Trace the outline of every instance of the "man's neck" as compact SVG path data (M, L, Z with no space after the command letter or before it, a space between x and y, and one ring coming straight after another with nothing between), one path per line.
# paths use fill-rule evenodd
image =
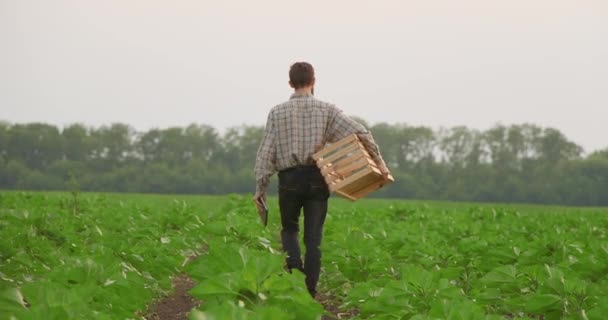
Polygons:
M311 95L312 93L312 86L308 86L310 87L305 87L299 88L294 90L294 95L300 96Z

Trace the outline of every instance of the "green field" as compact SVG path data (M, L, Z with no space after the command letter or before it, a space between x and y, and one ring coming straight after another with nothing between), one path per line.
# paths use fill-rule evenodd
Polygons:
M0 319L139 319L152 300L168 293L173 275L185 272L199 283L190 292L204 303L190 315L190 319L317 319L324 314L323 306L309 297L301 274L283 272L279 240L279 221L276 199L270 199L270 222L267 228L262 227L248 197L235 196L217 197L116 194L92 194L3 192L0 196ZM325 229L320 290L353 319L604 319L608 316L608 209L586 208L409 201L363 200L355 204L332 198Z

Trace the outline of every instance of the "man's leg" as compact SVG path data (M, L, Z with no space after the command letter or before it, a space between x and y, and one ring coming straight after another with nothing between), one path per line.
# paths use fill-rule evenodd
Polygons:
M321 253L320 248L323 231L323 227L327 211L328 203L328 191L324 188L317 188L313 187L311 193L311 197L304 202L304 240L306 247L304 266L306 277L306 284L309 292L314 297L316 293L316 286L319 279L321 264Z
M302 203L300 195L295 191L280 189L279 194L279 205L280 209L282 226L281 237L283 249L287 254L287 259L286 259L288 270L294 269L303 270L303 266L301 258L301 254L298 237L299 237L299 219Z

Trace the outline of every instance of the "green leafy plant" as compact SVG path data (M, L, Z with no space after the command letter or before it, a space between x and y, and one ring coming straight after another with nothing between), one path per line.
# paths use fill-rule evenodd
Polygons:
M269 199L271 213L268 228L262 228L249 198L236 195L221 197L155 196L77 193L46 193L12 192L0 194L0 319L135 319L152 301L170 291L170 277L181 272L187 273L198 283L189 293L205 302L189 314L190 319L319 319L325 312L320 304L308 295L301 272L290 274L283 270L283 255L280 249L280 223L275 199ZM353 319L578 319L601 320L608 312L608 242L606 210L533 206L518 206L367 200L353 204L333 199L326 222L323 244L323 268L319 290L331 294L334 302Z

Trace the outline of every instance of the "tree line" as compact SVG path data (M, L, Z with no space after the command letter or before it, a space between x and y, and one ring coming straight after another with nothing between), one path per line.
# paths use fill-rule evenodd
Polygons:
M128 125L120 123L97 127L74 124L62 128L44 123L15 124L0 122L0 189L41 190L67 190L76 187L84 191L205 194L250 193L254 190L253 170L257 149L263 133L262 126L242 126L230 128L222 133L208 125L192 124L186 127L176 127L138 132ZM557 129L528 124L504 126L500 125L481 131L462 126L438 129L404 124L379 123L367 126L373 134L390 169L396 179L395 183L373 194L377 197L468 201L543 203L577 205L608 205L608 148L585 155L581 146L569 140Z

